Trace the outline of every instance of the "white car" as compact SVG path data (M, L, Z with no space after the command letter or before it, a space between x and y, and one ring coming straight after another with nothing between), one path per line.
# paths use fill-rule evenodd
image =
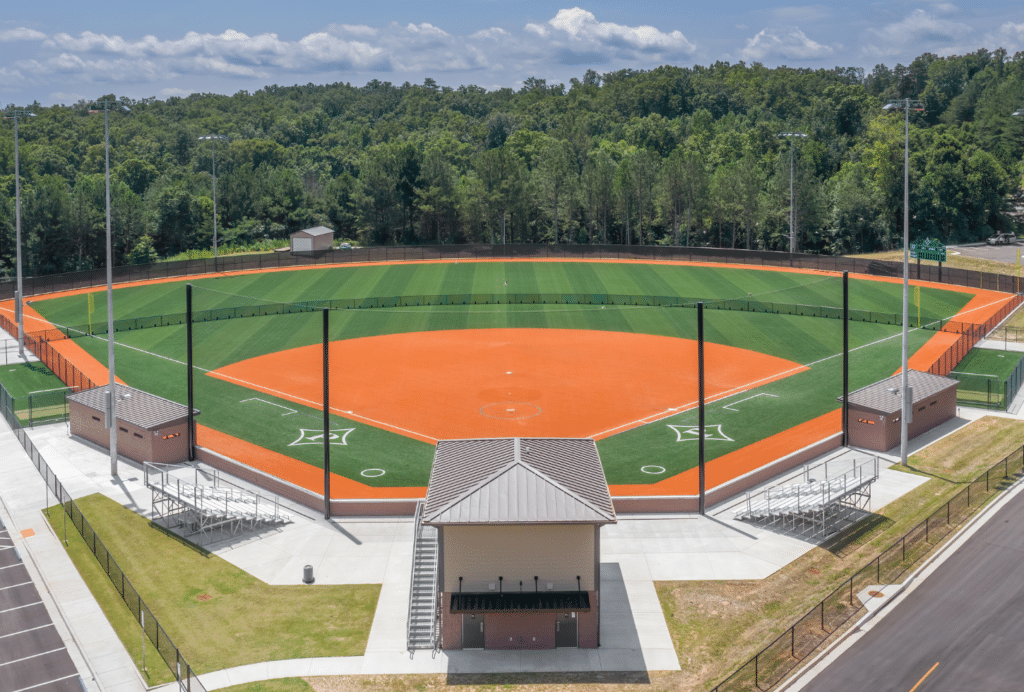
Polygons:
M1003 233L997 233L986 240L987 244L994 245L1015 244L1017 239L1014 233L1005 232Z

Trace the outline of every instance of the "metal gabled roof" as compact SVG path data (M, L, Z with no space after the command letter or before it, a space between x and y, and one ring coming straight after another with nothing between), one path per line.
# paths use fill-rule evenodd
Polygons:
M607 486L594 441L587 439L529 438L495 439L442 441L438 443L423 515L423 523L436 524L611 523L616 521Z
M319 226L313 228L305 229L292 233L291 237L299 234L304 234L315 237L335 233L332 229L327 228L323 226Z
M115 411L117 420L129 423L143 429L152 430L186 419L188 410L185 406L141 390L117 383L115 387L116 398ZM67 396L67 400L81 404L96 411L103 412L106 406L105 399L108 389L107 385L102 385ZM194 414L199 415L198 409L194 409Z
M849 393L849 405L874 411L884 415L890 415L899 412L902 406L902 397L898 394L902 384L902 377L900 373ZM908 384L912 391L913 400L912 404L917 404L958 385L958 381L951 378L915 370L908 370ZM838 397L838 401L842 402L842 397Z

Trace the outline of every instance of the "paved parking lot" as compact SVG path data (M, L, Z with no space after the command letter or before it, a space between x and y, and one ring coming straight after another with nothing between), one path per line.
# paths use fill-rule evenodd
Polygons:
M0 522L0 690L15 692L39 692L80 691L79 674L59 634L54 626L35 586L14 545L13 537Z
M947 254L957 253L964 256L988 260L1010 264L1016 264L1017 260L1017 252L1024 248L1020 243L992 246L987 245L951 246L947 247Z

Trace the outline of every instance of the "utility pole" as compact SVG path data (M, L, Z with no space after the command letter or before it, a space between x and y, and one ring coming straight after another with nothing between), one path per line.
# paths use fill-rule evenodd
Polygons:
M778 134L778 137L789 137L791 146L790 168L790 245L789 252L794 254L798 251L798 247L796 231L795 214L794 165L794 141L796 137L807 138L807 134L800 132L786 132Z
M35 117L35 114L23 109L11 109L3 113L3 119L10 119L14 121L15 148L16 209L16 273L17 277L16 286L15 317L18 327L18 345L19 357L24 360L24 340L23 303L24 299L23 288L22 254L20 202L19 136L18 127L19 119L23 117Z

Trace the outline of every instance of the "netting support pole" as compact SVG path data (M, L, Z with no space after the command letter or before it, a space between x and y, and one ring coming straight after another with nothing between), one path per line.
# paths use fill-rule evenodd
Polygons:
M323 437L324 459L324 517L329 521L331 516L330 495L330 422L329 377L329 309L325 307L322 312L323 316Z
M704 306L703 302L697 302L697 338L698 360L698 453L699 475L699 511L700 515L705 515L705 484L706 480L705 473L705 383L704 360L704 319L703 310Z
M848 405L849 385L849 334L848 330L849 312L848 272L844 270L843 275L843 371L842 376L843 380L842 387L842 443L845 448L850 445L849 432L849 409Z
M192 322L192 284L188 283L186 287L186 325L187 347L187 429L188 461L195 461L195 446L196 442L195 435L193 375L193 345Z

